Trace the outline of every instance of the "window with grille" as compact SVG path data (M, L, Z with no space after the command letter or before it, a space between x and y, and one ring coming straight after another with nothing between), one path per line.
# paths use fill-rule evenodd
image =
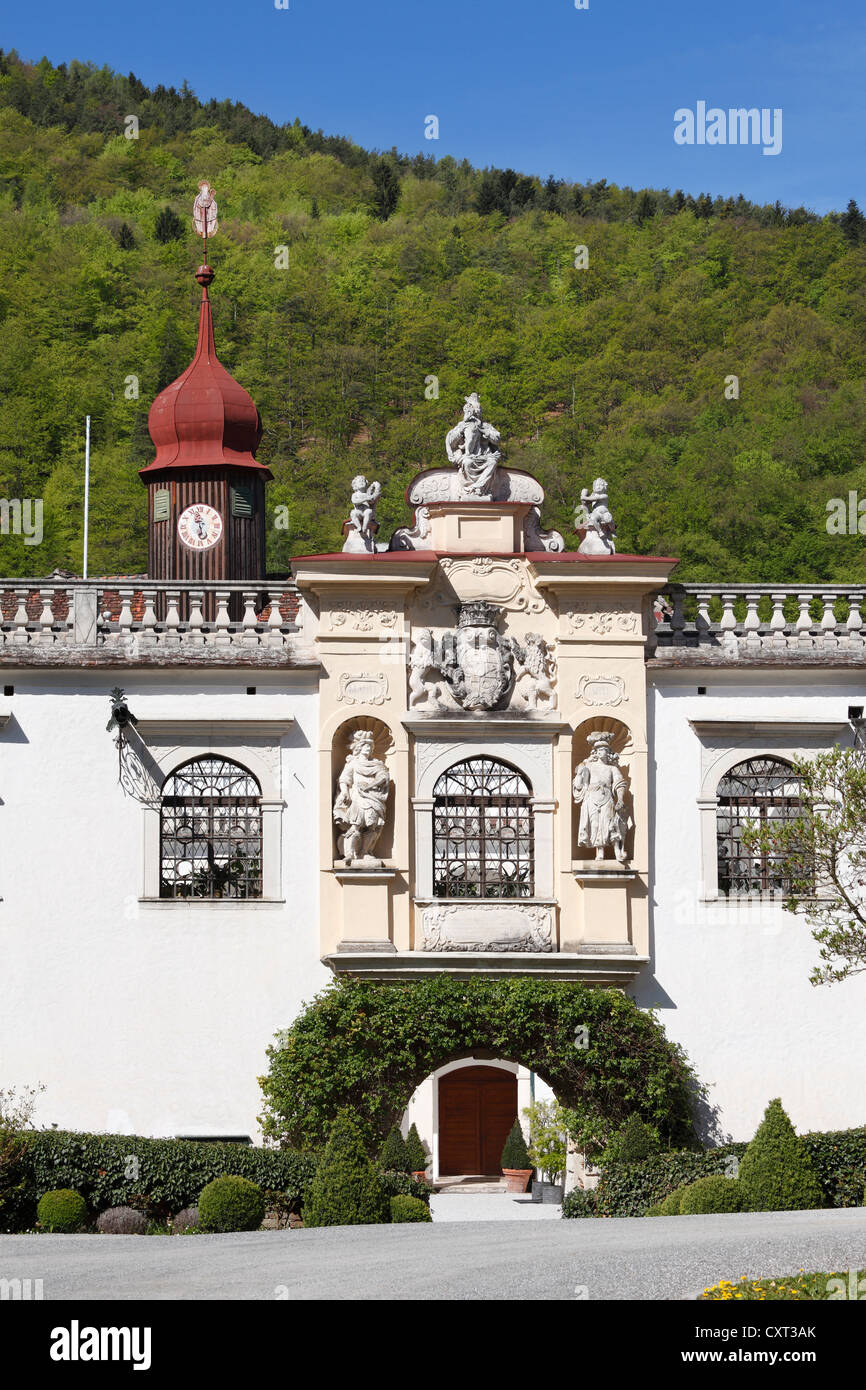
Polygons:
M534 896L532 788L523 776L505 763L483 757L457 763L440 776L434 787L434 839L433 892L437 898L514 898Z
M256 778L242 766L222 757L207 755L183 765L166 779L161 798L161 855L160 896L166 898L258 898L262 896L262 863L261 790Z
M719 894L731 897L778 894L788 894L791 881L784 876L778 856L762 852L759 848L747 849L742 842L742 832L748 826L759 827L769 822L797 819L801 813L800 781L790 765L780 759L766 757L750 759L734 766L720 782L718 789L717 842Z

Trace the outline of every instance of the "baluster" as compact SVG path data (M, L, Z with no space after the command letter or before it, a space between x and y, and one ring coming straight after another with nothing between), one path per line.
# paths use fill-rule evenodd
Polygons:
M743 631L749 644L755 646L759 644L759 637L761 624L758 612L758 606L761 595L753 592L746 595L747 609L743 625Z
M710 640L712 625L709 610L710 596L709 592L698 592L696 596L697 607L696 624L697 641L701 642Z
M811 641L812 620L809 609L814 595L810 592L798 594L799 613L795 625L795 631L798 635L801 642Z
M221 648L228 647L232 641L230 630L231 622L229 614L230 590L217 590L216 595L217 610L214 627L215 627L214 644Z
M26 605L29 594L28 588L16 588L15 592L17 599L17 608L14 619L14 629L11 639L14 644L26 644L29 640L27 629L28 617Z
M54 642L54 635L52 631L53 618L52 603L54 591L50 589L39 589L39 594L42 601L42 609L39 620L41 626L41 630L38 635L38 641L49 643Z
M122 588L118 590L121 601L121 608L118 621L121 638L130 633L133 625L133 617L131 604L134 591L130 588Z
M190 590L190 607L188 624L189 630L185 639L185 644L196 646L203 646L205 639L201 630L204 622L202 609L204 594L202 590Z
M863 623L861 612L862 597L858 593L848 594L849 611L846 623L849 641L849 646L860 646L864 643L862 631Z
M157 623L155 608L156 594L156 590L152 589L147 589L142 591L142 595L144 607L141 626L143 631L151 634Z
M167 608L166 613L164 643L173 647L179 646L180 642L179 628L180 624L179 611L179 602L180 594L178 589L173 591L167 591L166 598Z
M823 611L819 625L822 636L822 643L825 648L835 648L838 644L836 637L838 625L834 609L837 594L825 592L821 596L823 604Z
M771 595L773 607L773 610L769 625L770 629L773 634L784 634L786 627L786 620L784 610L784 606L787 596L785 593L774 593Z
M258 643L258 636L256 630L256 622L255 603L257 595L256 591L243 590L244 610L242 622L242 641L249 643Z
M281 631L282 619L280 608L280 595L272 592L269 596L270 606L270 611L268 620L269 642L271 646L283 647L283 636Z
M736 616L734 612L734 606L736 595L730 593L722 594L723 611L719 625L722 632L735 632L738 625Z

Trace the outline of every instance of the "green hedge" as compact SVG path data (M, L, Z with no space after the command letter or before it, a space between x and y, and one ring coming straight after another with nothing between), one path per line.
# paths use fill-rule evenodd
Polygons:
M27 1133L25 1149L13 1189L0 1193L0 1231L29 1230L35 1223L37 1202L47 1190L70 1187L81 1193L94 1217L107 1208L126 1205L142 1211L153 1220L165 1220L186 1207L195 1206L205 1185L226 1173L239 1174L262 1187L282 1192L291 1209L300 1211L316 1170L318 1154L288 1150L270 1150L244 1145L67 1132L51 1130Z
M702 1177L726 1172L726 1159L732 1154L742 1158L748 1144L739 1142L701 1153L672 1151L656 1155L638 1164L612 1163L606 1166L597 1188L596 1214L600 1216L641 1216L675 1190ZM863 1205L866 1170L866 1126L845 1131L807 1133L801 1137L818 1177L826 1207L850 1207ZM571 1214L563 1208L563 1216Z

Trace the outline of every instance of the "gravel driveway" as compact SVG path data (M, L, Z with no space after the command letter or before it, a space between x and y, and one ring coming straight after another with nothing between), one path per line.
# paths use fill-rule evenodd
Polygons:
M159 1237L27 1235L0 1237L0 1278L42 1279L44 1299L289 1299L405 1300L587 1298L591 1300L687 1298L719 1279L791 1273L800 1269L827 1270L866 1267L866 1208L827 1211L565 1221L464 1221L414 1225L334 1228L209 1236Z

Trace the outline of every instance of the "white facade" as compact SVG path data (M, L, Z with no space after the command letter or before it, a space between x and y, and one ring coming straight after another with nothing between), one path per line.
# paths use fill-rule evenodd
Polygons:
M316 849L317 763L311 741L317 698L314 677L307 673L168 671L11 670L7 664L2 677L15 691L0 702L0 710L11 717L0 731L0 995L0 1051L3 1085L45 1084L37 1121L75 1129L161 1135L256 1136L262 1097L256 1080L267 1068L265 1048L331 976L319 960ZM106 729L109 687L121 681L135 717L168 730L159 740L166 771L202 750L232 752L269 778L282 803L274 869L278 890L273 901L161 901L148 892L148 822L159 816L125 794L118 782L118 754Z
M807 921L773 901L728 899L714 896L715 842L702 841L702 816L714 834L716 789L720 778L734 763L764 753L781 758L851 741L847 707L866 703L866 682L862 670L694 670L652 672L650 694L654 816L653 853L652 964L640 978L633 993L639 1005L655 1007L669 1037L683 1045L700 1078L709 1085L709 1103L718 1107L720 1129L734 1140L750 1139L770 1098L780 1096L798 1131L840 1129L863 1124L863 1058L866 1053L866 979L860 976L832 986L812 987L808 979L819 958Z

